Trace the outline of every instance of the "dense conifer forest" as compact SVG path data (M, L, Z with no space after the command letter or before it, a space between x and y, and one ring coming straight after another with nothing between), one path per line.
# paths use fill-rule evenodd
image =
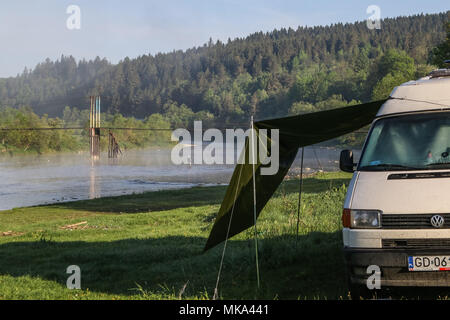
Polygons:
M102 110L110 124L129 122L136 126L187 127L195 120L202 120L211 125L248 122L251 115L258 119L269 118L317 111L384 98L389 94L393 87L403 82L421 77L442 64L442 60L449 57L450 12L383 19L380 30L370 30L364 22L311 27L301 27L254 33L244 38L230 39L225 43L212 40L200 47L154 55L146 54L133 59L127 57L115 65L102 58L77 61L73 56L62 56L56 61L46 60L31 70L26 69L15 77L0 79L0 127L23 126L62 126L85 125L88 120L89 95L100 95L102 99ZM0 132L0 142L6 144L7 133Z

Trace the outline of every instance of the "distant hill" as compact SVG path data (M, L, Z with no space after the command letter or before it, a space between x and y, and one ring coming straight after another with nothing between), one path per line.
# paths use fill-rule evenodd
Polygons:
M88 109L88 96L93 93L102 95L102 111L142 118L154 113L183 115L195 113L202 117L224 121L245 120L253 113L258 118L278 116L294 112L316 108L329 99L345 104L353 100L369 101L374 94L372 89L385 74L380 74L379 59L390 49L402 50L413 60L415 76L431 68L427 66L430 50L445 38L444 23L449 20L450 11L445 13L383 19L380 30L369 30L364 22L323 26L282 29L267 33L254 33L245 38L230 40L226 43L210 41L201 47L155 55L143 55L134 59L126 58L114 66L105 59L98 58L92 61L76 61L72 56L63 56L57 61L47 60L39 64L32 70L26 70L16 77L0 79L0 105L17 107L25 105L30 106L39 114L47 113L51 116L62 116L65 106Z

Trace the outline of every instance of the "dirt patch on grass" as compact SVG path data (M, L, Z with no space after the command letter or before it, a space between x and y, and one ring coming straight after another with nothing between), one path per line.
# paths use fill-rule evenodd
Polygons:
M84 222L81 222L64 226L58 227L61 229L67 230L84 229L88 228L88 226L87 221L82 221Z
M102 230L119 229L120 227L105 226L93 225L89 225L87 221L83 221L81 222L67 225L59 227L59 229L64 230L71 230L69 231L76 230L80 230L97 229Z
M4 232L0 232L0 236L20 236L26 234L22 232L6 231Z

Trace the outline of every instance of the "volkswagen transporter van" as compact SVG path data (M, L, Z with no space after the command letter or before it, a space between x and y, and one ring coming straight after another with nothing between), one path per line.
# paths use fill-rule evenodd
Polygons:
M381 273L380 282L381 286L450 286L450 69L433 71L430 76L403 84L394 89L389 98L380 109L370 128L358 163L354 164L352 152L348 150L341 151L340 166L342 170L353 173L344 205L342 218L344 250L351 287L366 286L368 277L367 270L369 266L377 266Z

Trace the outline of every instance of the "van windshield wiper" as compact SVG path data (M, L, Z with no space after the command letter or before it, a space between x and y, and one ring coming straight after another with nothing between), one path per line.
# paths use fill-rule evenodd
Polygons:
M399 170L423 170L423 168L413 167L404 165L396 164L382 163L384 164L369 165L361 167L360 170L373 171L380 171Z
M441 163L431 163L426 165L426 167L436 167L443 166L448 167L450 166L450 162L443 162Z

